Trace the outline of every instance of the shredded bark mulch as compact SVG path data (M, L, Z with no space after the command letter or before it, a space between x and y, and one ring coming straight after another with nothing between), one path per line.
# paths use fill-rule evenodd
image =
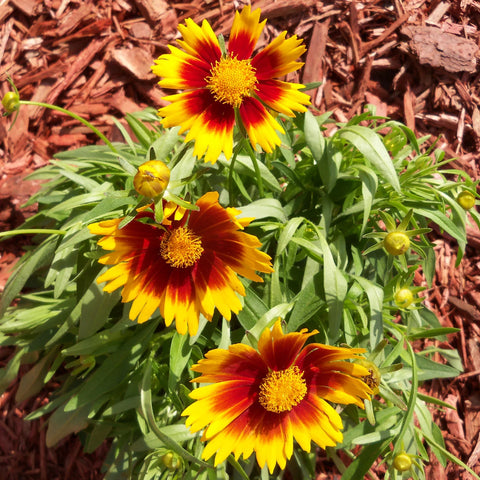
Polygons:
M335 119L342 122L361 111L367 103L375 106L377 113L402 121L420 136L427 135L453 159L449 166L467 171L475 179L479 179L480 113L479 52L480 2L472 0L342 0L330 1L298 0L252 1L252 7L260 7L268 22L258 46L266 45L283 30L303 38L308 49L303 70L288 79L305 83L321 81L320 87L310 92L315 109L332 112ZM149 67L177 37L177 25L189 17L198 23L207 18L216 32L228 35L233 12L247 2L226 0L196 0L189 2L158 0L4 0L0 2L0 96L10 89L7 74L15 81L22 99L51 103L67 108L87 119L110 139L121 140L112 120L149 106L164 106L163 93ZM427 305L437 313L443 325L462 328L440 347L458 349L466 371L455 379L437 380L424 384L422 390L455 406L457 410L435 410L435 418L444 433L448 449L480 474L480 323L480 232L472 226L468 231L469 247L458 269L454 269L457 247L452 240L438 232L435 238L438 257L435 283L426 296ZM25 174L47 164L53 153L97 142L96 138L87 128L63 114L39 107L22 106L15 127L9 131L11 118L0 120L0 231L18 226L34 209L21 210L22 205L39 186L22 180ZM0 399L0 477L8 480L31 479L99 479L108 444L92 454L83 454L79 438L72 436L53 449L46 449L42 419L26 423L22 417L47 401L50 385L36 399L19 405L15 404L16 381ZM28 237L0 243L0 292ZM427 478L465 480L472 477L453 464L444 469L434 461L428 466ZM334 466L320 457L318 479L334 478ZM0 349L0 366L4 365L12 352L7 348ZM381 468L371 477L383 478ZM426 342L416 348L427 348Z

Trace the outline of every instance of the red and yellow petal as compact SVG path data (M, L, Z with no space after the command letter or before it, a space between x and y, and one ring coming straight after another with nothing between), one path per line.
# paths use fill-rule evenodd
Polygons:
M304 87L304 86L300 84L278 81L280 80L266 80L259 83L256 94L268 107L276 111L284 114L290 117L294 117L296 112L305 112L307 109L305 105L310 105L310 96L298 90Z
M241 12L236 12L233 24L231 29L228 47L230 54L240 60L248 59L252 54L259 37L265 25L266 21L260 22L260 18L261 12L259 8L252 12L251 11L251 7L248 5L243 8Z
M287 32L282 32L279 36L274 39L271 43L257 54L252 60L252 65L256 70L256 76L258 80L266 80L281 77L300 68L304 63L295 61L306 51L306 47L302 44L302 40L297 38L295 35L287 39L285 37Z
M239 109L240 116L251 143L254 149L258 143L266 153L271 153L275 147L281 144L281 142L276 131L285 133L283 128L280 125L257 99L250 97L244 99Z
M164 88L179 89L186 89L201 88L206 85L206 78L209 74L211 66L205 60L201 59L172 46L169 46L171 53L162 55L157 59L152 67L152 72L157 75L164 78L158 84Z
M319 332L315 330L309 333L304 328L299 332L294 332L286 334L283 333L280 320L278 320L271 330L267 328L263 331L258 342L258 351L271 370L284 370L290 367L294 362L308 338Z
M204 61L213 66L221 57L221 51L218 40L209 23L205 19L200 27L192 19L188 18L185 21L185 25L179 25L178 28L183 37L183 40L178 40L179 45L188 53L195 57L202 58Z
M253 404L255 400L250 394L252 387L249 383L232 380L205 386L191 392L190 396L197 401L186 408L182 413L183 416L187 416L186 425L189 426L193 433L205 428L204 437L208 440L216 435L238 417Z
M189 130L185 141L195 140L194 155L200 158L205 154L205 162L215 163L222 152L225 154L226 158L230 158L233 150L233 130L235 122L235 115L233 107L215 101L208 89L191 91L165 97L171 104L159 109L159 114L164 117L162 124L166 127L181 126L180 133Z
M267 367L257 351L248 345L242 344L234 344L229 346L228 350L222 349L215 349L210 351L196 364L191 367L192 371L198 372L202 374L201 376L196 378L194 382L205 383L210 383L221 382L227 380L245 380L251 383L256 379L261 378L268 372Z

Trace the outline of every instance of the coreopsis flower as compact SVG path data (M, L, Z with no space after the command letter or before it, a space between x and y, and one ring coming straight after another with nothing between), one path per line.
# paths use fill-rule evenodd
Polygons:
M158 84L165 88L182 89L186 92L165 97L171 104L159 110L165 127L181 126L180 133L189 130L184 141L195 140L194 155L200 157L205 154L205 161L215 163L222 150L227 158L231 158L233 147L233 131L237 113L253 147L258 143L267 153L281 143L276 131L284 133L283 129L270 113L269 109L294 117L296 112L304 112L310 102L307 94L299 91L304 85L277 80L281 77L300 68L303 64L295 60L307 50L295 35L287 39L284 31L261 51L251 58L266 21L260 22L260 9L251 12L250 6L245 6L241 12L236 12L230 34L227 53L223 54L218 40L208 22L204 20L201 26L188 19L178 28L184 39L178 41L182 49L170 46L170 53L162 55L157 59L152 69L155 74L163 78Z
M310 451L312 440L322 448L335 445L342 440L342 421L339 415L328 402L357 405L363 409L363 400L369 397L371 390L361 379L370 373L364 366L344 360L357 358L365 350L343 348L314 343L304 346L308 338L318 332L303 329L299 332L284 334L279 320L272 329L264 329L258 343L258 351L246 344L233 344L227 350L216 349L209 352L191 369L202 374L193 381L208 384L192 391L190 395L196 401L185 409L181 415L187 416L186 424L194 432L204 429L202 440L208 441L201 458L208 459L215 453L215 466L223 462L232 452L237 460L242 455L246 460L254 451L260 468L267 464L271 474L277 463L283 469L293 452L293 439L306 451Z
M145 210L138 213L134 220L119 229L122 218L98 222L89 226L90 233L104 236L97 242L101 247L111 251L99 259L100 263L113 266L97 278L99 282L107 282L104 291L111 292L122 287L122 302L133 302L129 314L131 320L138 319L139 323L147 321L158 308L167 326L175 319L177 331L182 335L188 331L192 336L197 332L200 312L210 321L216 307L223 316L229 320L232 312L238 313L242 307L238 294L245 296L245 289L237 275L241 275L253 281L264 281L256 272L272 272L270 256L258 250L261 244L258 238L241 230L251 222L252 218L236 218L241 212L232 208L223 208L218 202L218 192L208 192L195 203L199 210L187 210L171 202L164 204L164 216L162 224L155 224L153 212Z

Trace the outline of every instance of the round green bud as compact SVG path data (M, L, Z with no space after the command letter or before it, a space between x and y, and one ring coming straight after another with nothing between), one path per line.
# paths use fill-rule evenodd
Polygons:
M461 206L464 210L468 210L472 208L475 204L475 196L469 191L465 190L460 193L457 198L457 201Z
M414 299L413 293L412 293L410 289L406 288L402 288L398 290L397 290L394 295L394 301L396 305L400 308L406 308L411 305Z
M168 470L173 472L179 468L179 460L178 456L171 452L166 452L161 458L162 462L167 469Z
M397 256L405 253L409 249L410 245L410 240L407 234L403 232L396 232L391 232L385 237L384 242L384 246L388 253L394 256Z
M19 108L19 97L17 93L10 91L5 94L2 100L2 105L5 110L7 113L11 113L15 111Z
M412 465L412 461L411 456L404 452L399 454L394 458L393 465L396 470L400 472L404 472L409 470L410 469Z

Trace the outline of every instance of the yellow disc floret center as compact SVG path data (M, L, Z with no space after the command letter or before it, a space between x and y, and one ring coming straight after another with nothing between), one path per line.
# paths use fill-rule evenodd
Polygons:
M201 239L187 228L185 227L180 227L166 233L160 244L160 251L161 255L168 264L176 268L183 268L190 267L196 263L200 258L204 250L202 246Z
M279 371L270 371L263 380L260 386L259 398L259 402L266 410L271 412L280 413L291 410L294 406L298 405L305 396L307 392L307 388L305 380L302 373L297 366L292 366L285 370Z
M207 83L207 87L212 93L216 101L236 107L240 106L244 97L251 95L257 82L255 74L255 69L251 64L249 59L239 60L235 57L227 56L216 62L210 72L210 76L206 78Z

